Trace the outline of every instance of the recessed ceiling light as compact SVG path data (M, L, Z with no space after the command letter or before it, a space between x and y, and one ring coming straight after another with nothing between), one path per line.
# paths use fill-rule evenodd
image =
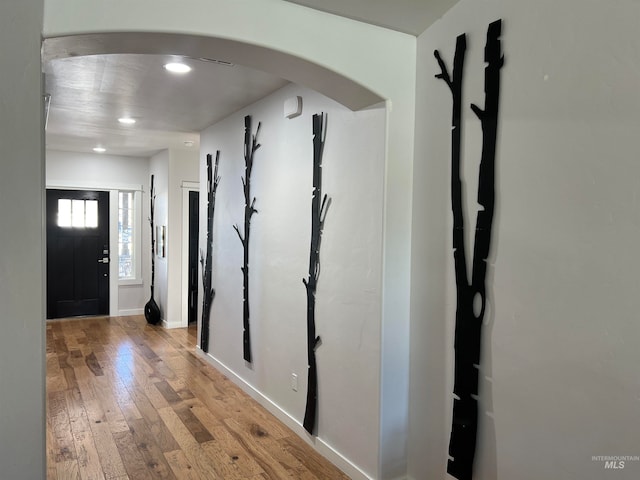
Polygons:
M191 67L185 64L181 63L168 63L164 65L165 69L173 73L183 74L191 71Z
M131 125L136 123L136 121L134 118L126 117L122 117L118 119L119 123L127 125Z
M194 142L189 140L183 142L186 147L192 147L194 146Z
M97 153L102 153L106 152L106 149L102 147L97 147L93 148L93 151Z

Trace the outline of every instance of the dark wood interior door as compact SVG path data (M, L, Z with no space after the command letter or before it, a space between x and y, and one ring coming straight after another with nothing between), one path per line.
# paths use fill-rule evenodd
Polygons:
M188 297L189 301L188 308L188 323L191 324L197 321L198 301L198 288L199 284L198 279L199 251L198 247L199 231L199 192L195 191L189 191L189 248L188 252L189 262L188 268L189 272L188 285Z
M47 190L47 318L60 318L89 315L109 315L109 192L88 191Z

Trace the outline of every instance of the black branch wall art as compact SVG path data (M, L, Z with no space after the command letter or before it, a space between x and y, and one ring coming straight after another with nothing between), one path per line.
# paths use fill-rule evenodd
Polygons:
M213 225L216 194L220 179L218 175L218 171L220 151L216 151L215 164L212 172L212 155L208 153L206 158L207 166L207 229L206 254L200 249L200 261L202 268L202 277L204 293L203 298L203 304L200 345L203 352L208 352L209 346L210 318L210 313L213 301L215 295L215 291L212 286L212 269Z
M467 264L464 245L465 225L463 206L463 190L460 169L462 129L462 106L463 102L462 85L466 43L466 38L464 34L457 37L452 74L436 49L434 53L441 71L436 77L443 80L450 89L452 96L451 188L453 219L453 243L457 301L455 327L455 353L453 417L449 449L448 473L459 480L472 480L478 422L478 388L482 327L486 304L486 273L491 241L495 199L495 164L500 84L500 71L504 63L500 41L502 21L498 20L489 25L484 53L485 63L485 109L471 103L471 108L482 124L482 150L479 168L478 197L479 209L476 222L471 283L467 275Z
M308 278L302 280L306 288L307 300L307 338L308 360L308 383L305 414L303 425L307 432L313 435L316 422L317 410L317 368L315 352L320 343L320 337L316 336L315 317L315 306L316 288L320 273L320 244L326 216L331 200L326 194L322 197L322 161L326 132L326 114L315 114L312 121L313 129L313 189L311 211L311 239Z
M256 151L260 146L257 142L260 126L259 122L255 134L251 134L251 116L247 115L244 119L245 126L244 143L245 177L242 180L245 204L244 213L244 228L242 234L237 224L233 226L243 246L244 252L243 266L241 270L243 274L243 357L246 362L251 363L252 359L250 332L249 284L249 251L250 229L251 217L258 212L255 206L256 199L251 197L251 176L254 160L254 155Z

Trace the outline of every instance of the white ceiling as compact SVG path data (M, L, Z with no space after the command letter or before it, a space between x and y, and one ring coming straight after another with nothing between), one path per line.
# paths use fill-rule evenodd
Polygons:
M45 92L51 95L46 135L47 148L56 150L90 152L97 146L103 146L110 154L148 157L163 149L199 149L199 132L221 119L266 96L287 84L285 80L263 72L238 65L226 65L203 59L183 59L194 68L192 72L180 77L165 71L163 65L174 58L168 55L112 54L58 58L54 55L44 60ZM380 26L416 35L423 31L458 0L284 0ZM137 120L135 125L125 126L118 123L117 118L127 115ZM193 142L193 147L187 147L184 142Z
M417 36L421 34L459 0L284 0L341 16Z
M182 59L194 69L186 75L169 74L162 66L174 57L158 55L118 54L75 57L51 60L45 63L46 91L51 97L46 136L47 148L58 150L89 152L96 146L103 146L109 153L119 155L147 156L166 148L187 148L183 142L195 142L191 148L199 148L199 132L219 120L284 86L286 81L265 73L237 65L225 65L203 60ZM124 116L134 118L137 124L130 126L120 125L117 119Z

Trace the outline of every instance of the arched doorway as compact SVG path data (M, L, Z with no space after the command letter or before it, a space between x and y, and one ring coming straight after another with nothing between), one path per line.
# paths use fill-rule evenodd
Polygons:
M410 229L414 123L415 83L415 38L382 29L371 28L282 2L264 2L252 0L241 3L225 0L210 2L190 1L179 5L169 4L160 7L153 1L142 2L133 9L128 5L121 8L108 1L98 1L90 5L78 0L49 0L44 24L45 56L49 44L58 43L60 55L128 52L132 42L116 40L131 36L139 40L137 53L172 53L215 58L226 58L237 63L268 71L322 93L355 110L383 101L387 102L386 162L384 188L384 229L381 333L379 370L380 414L376 436L379 440L378 477L388 477L402 471L406 460L406 444L404 440L408 419Z

